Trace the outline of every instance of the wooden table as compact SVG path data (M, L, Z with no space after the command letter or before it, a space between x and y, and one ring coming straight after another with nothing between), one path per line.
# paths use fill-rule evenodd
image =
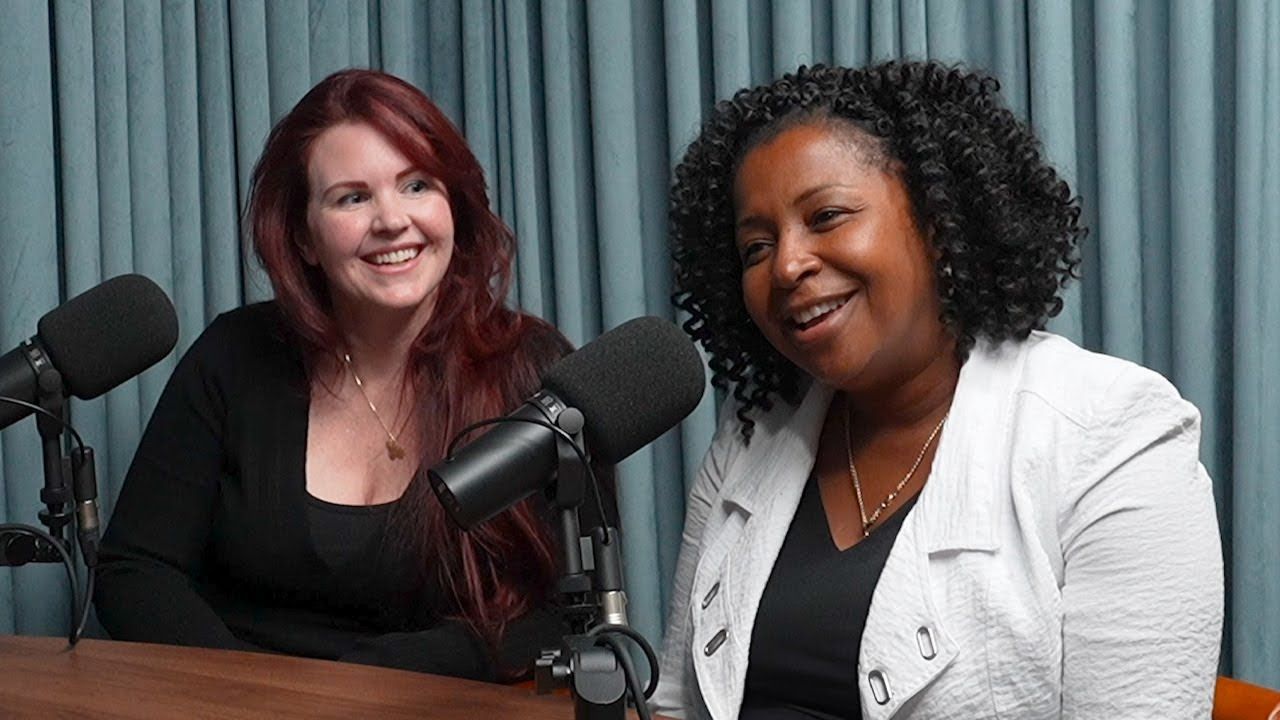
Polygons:
M165 718L255 719L286 720L292 718L397 718L573 720L573 704L567 696L536 696L531 690L383 668L274 655L86 639L69 651L63 638L0 636L0 718Z

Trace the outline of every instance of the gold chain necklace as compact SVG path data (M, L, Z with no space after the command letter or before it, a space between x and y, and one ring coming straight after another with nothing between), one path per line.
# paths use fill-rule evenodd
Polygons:
M392 432L381 417L375 405L369 397L359 376L354 369L349 353L343 353L343 360L353 379L360 393L365 400L369 408L387 436L387 440L385 444L389 460L397 461L403 458L407 452L398 441L397 434Z
M889 505L900 493L916 471L928 449L941 430L949 415L949 410L934 428L907 473L888 496L884 499L868 518L866 513L860 481L854 462L851 444L850 412L848 403L846 399L844 418L844 433L848 466L859 509L865 537L869 536L871 528Z

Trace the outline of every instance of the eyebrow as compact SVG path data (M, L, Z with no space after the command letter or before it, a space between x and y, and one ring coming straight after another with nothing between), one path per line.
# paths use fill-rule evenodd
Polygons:
M811 187L798 194L790 203L795 204L800 203L821 192L832 189L842 189L853 190L856 186L842 183L827 183ZM766 220L758 216L747 216L735 222L735 228L740 230L746 228L759 227L769 224Z
M801 202L821 192L832 189L843 189L850 190L855 189L854 185L839 183L828 183L809 188L795 197L792 202Z
M737 221L735 225L735 230L739 231L766 227L771 224L763 218L758 216L747 216Z
M354 188L360 188L367 187L368 183L358 180L343 180L330 184L321 191L320 195L324 196L336 189L349 187ZM424 169L413 165L411 165L396 174L395 179L397 183L414 174L421 173L425 175L429 178L436 179Z

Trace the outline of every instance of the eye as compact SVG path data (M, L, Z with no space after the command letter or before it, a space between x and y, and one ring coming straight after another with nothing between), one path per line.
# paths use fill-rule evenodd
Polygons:
M404 183L401 188L401 192L409 195L420 196L432 193L436 193L448 198L448 192L443 183L438 179L422 171L421 173L411 176Z
M347 207L356 205L367 200L368 194L362 191L354 191L342 195L334 203L340 207Z
M753 239L741 242L739 251L741 263L744 269L753 265L762 260L770 245L770 242L764 239Z
M820 230L828 229L836 225L841 218L846 215L846 211L838 208L821 208L811 216L810 223L811 227Z

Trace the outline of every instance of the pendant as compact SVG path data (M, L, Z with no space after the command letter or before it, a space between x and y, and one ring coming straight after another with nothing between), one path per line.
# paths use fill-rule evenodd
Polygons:
M405 449L393 438L388 438L386 445L387 453L390 460L395 461L402 459L405 455Z

